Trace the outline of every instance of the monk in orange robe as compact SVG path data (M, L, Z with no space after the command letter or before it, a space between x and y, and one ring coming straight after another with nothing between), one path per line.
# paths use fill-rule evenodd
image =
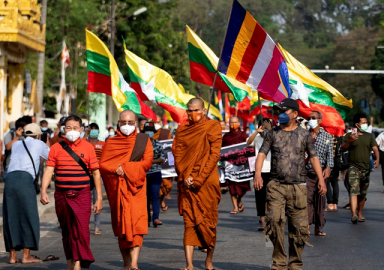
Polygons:
M165 197L167 197L167 199L171 199L169 195L173 186L172 181L173 178L163 178L161 186L159 195L160 199L160 203L163 211L167 211L168 210L168 206L166 205L164 201ZM173 139L172 138L171 130L163 128L163 122L161 116L157 115L156 114L157 119L155 125L156 132L154 135L153 139L156 140L160 141L169 139Z
M188 120L182 123L178 128L175 137L173 148L173 152L175 160L175 165L178 176L178 200L179 212L183 217L185 230L184 233L184 244L187 267L183 269L193 270L193 257L194 247L197 246L207 249L207 257L205 263L205 269L213 269L212 261L216 239L216 228L218 221L218 205L221 198L220 185L217 164L219 160L219 156L222 142L222 134L221 127L218 121L210 120L206 120L207 111L202 100L198 98L193 98L188 103Z
M104 147L100 162L100 170L110 204L112 225L115 236L117 236L121 253L124 261L124 270L134 269L138 269L138 260L140 251L143 241L143 235L147 235L148 227L146 187L146 172L151 168L153 157L153 150L151 142L146 134L137 134L136 128L137 124L137 116L130 110L121 112L118 127L117 136L109 138ZM142 148L141 155L135 150ZM139 147L135 144L137 140L140 142ZM132 154L137 158L133 159Z

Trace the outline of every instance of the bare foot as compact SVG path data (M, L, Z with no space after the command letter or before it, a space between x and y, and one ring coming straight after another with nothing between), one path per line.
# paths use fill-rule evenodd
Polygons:
M29 263L40 263L43 261L39 260L41 259L35 256L31 255L27 257L22 259L22 263L24 264Z

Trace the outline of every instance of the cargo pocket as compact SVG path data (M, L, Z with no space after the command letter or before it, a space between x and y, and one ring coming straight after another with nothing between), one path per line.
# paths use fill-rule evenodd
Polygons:
M303 209L307 208L307 186L305 185L296 185L295 183L294 188L294 207L297 209Z

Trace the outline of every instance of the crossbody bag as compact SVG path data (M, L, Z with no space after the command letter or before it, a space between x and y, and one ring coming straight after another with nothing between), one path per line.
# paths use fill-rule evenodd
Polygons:
M38 183L38 174L36 174L36 170L34 162L32 156L29 151L24 140L22 140L23 145L27 152L31 160L33 167L35 175L35 178L33 183L36 191L37 196L39 193L40 195L40 187Z
M94 182L94 179L89 170L87 166L83 161L69 146L65 141L58 142L66 152L80 165L90 179L90 188L92 191L95 185Z

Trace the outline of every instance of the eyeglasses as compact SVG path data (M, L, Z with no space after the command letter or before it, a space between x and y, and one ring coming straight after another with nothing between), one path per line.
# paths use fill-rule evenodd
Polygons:
M120 126L129 125L133 126L134 124L135 126L135 121L125 121L119 120Z
M318 119L314 116L310 117L308 117L308 120L316 120Z

